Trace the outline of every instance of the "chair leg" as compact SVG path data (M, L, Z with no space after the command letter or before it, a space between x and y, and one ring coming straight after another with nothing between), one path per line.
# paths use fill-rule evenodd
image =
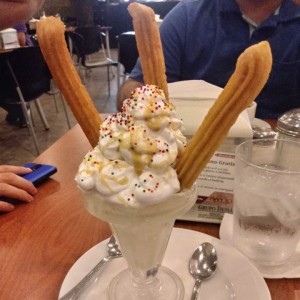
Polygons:
M31 116L28 111L26 102L25 101L20 88L21 87L17 86L16 89L18 96L19 94L20 102L26 122L29 132L33 139L37 154L41 154L40 153L37 140L34 129Z
M30 110L28 112L28 108L25 101L21 101L20 103L22 108L23 114L24 115L27 126L28 129L31 136L32 136L35 148L36 148L37 154L40 154L40 152L37 139L36 136L33 124L31 115Z
M31 102L27 102L27 106L29 109L29 111L27 110L29 116L31 120L33 127L35 127L35 123L32 112L31 106Z
M35 101L35 103L37 110L44 125L45 129L45 130L49 130L49 128L50 128L45 116L42 108L38 98Z
M57 95L58 91L55 91L53 79L51 79L50 84L50 94L53 95L55 106L57 114L59 112L58 107L56 95Z
M57 108L56 112L58 112L57 97L56 99L57 94L59 94L62 102L63 107L67 122L69 130L71 127L70 121L66 105L65 100L63 96L60 91L60 90L57 89L57 91L53 90L52 93L55 99L56 106Z
M121 74L120 76L121 68L120 63L118 63L117 68L117 87L119 90L120 86L120 80Z
M107 66L107 74L108 88L108 95L110 96L111 95L110 86L110 66Z
M61 95L61 96L63 107L66 117L67 123L70 130L71 128L71 126L69 117L66 105L65 100L62 94Z

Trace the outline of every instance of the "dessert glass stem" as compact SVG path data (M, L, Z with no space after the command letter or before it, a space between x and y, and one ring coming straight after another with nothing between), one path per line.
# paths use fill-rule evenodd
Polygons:
M129 294L131 299L181 299L184 292L183 286L178 276L170 270L165 267L162 271L160 268L175 220L157 224L146 223L135 226L126 226L110 224L112 230L117 239L123 252L123 255L128 265L128 269L120 273L112 282L109 289L110 299L127 299L124 295L125 290L128 290L127 298ZM165 298L169 293L174 294L169 298ZM134 242L129 237L129 235L134 238ZM178 288L181 294L178 297ZM170 293L170 288L173 292Z
M175 220L159 224L154 224L148 223L137 226L126 226L111 224L111 228L114 234L117 238L119 244L123 251L123 254L137 282L142 282L149 281L156 274L157 270L161 263L164 255ZM135 240L132 244L132 239L128 239L128 235L132 235Z

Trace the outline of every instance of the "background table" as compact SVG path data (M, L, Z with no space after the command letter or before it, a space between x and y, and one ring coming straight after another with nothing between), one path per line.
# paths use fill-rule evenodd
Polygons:
M12 213L0 215L0 299L11 300L11 299L44 300L57 299L60 288L66 274L79 257L96 244L110 236L110 230L107 224L91 216L84 208L80 193L75 185L74 178L79 164L90 148L89 144L78 124L68 132L59 140L35 160L36 162L56 165L59 171L49 180L40 186L34 201L28 204L20 204ZM300 300L300 279L278 279L276 280L266 280L273 300ZM219 225L195 222L177 221L174 226L195 230L218 237Z

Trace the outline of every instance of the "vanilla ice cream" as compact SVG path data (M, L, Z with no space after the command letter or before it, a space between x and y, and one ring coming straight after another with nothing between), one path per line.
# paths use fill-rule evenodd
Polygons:
M101 124L99 142L97 146L86 155L80 166L76 179L78 186L84 191L95 191L106 200L131 206L139 206L143 204L153 204L164 200L169 196L178 192L180 187L176 172L173 167L176 159L186 145L186 140L181 132L182 121L177 118L174 106L166 100L163 91L154 85L146 85L138 88L132 93L131 97L124 101L122 111L111 115Z

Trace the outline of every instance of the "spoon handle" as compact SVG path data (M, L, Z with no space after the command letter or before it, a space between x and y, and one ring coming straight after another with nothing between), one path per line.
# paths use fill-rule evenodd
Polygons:
M197 300L198 298L199 289L201 285L201 281L202 282L200 279L196 279L195 282L192 293L191 300Z
M92 280L96 272L97 274L104 266L112 257L113 256L107 256L100 261L83 279L68 292L62 297L58 299L61 300L73 300L78 299L79 296L84 289Z

